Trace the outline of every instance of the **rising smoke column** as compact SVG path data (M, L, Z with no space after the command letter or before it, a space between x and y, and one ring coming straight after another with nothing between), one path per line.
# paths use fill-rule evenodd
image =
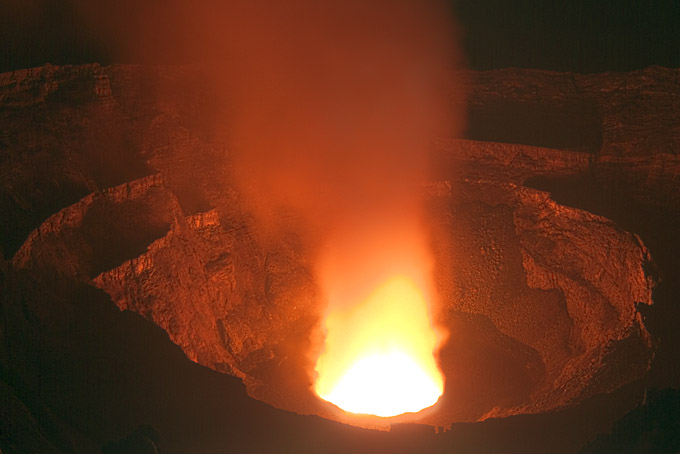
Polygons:
M102 43L118 62L178 64L199 63L212 71L203 82L214 89L216 101L222 104L216 124L227 131L239 185L257 213L275 223L277 211L296 211L310 225L326 234L351 235L348 231L372 226L384 234L384 219L402 216L409 219L420 207L418 188L427 178L428 151L433 138L454 136L461 128L460 113L450 107L460 104L460 92L452 75L460 59L450 11L441 0L199 0L192 2L181 0L69 0L64 6L75 8L83 19L88 39Z
M318 392L324 398L346 372L355 362L375 363L381 355L410 350L416 357L429 356L422 365L437 375L433 354L440 339L431 324L437 298L431 280L430 240L422 223L422 183L428 180L428 151L434 138L450 135L456 126L449 90L455 57L454 36L445 9L435 2L411 1L349 1L335 2L298 1L266 4L252 2L241 11L249 19L238 32L245 38L235 50L236 71L230 73L232 116L230 127L239 186L265 223L276 230L277 220L291 211L302 218L302 238L317 247L315 270L327 305L325 311L326 342L316 367ZM380 302L374 294L397 296L413 288L414 302ZM360 312L357 305L369 299L373 307ZM351 411L375 412L367 408L347 406ZM391 408L380 412L386 415L400 412ZM436 386L441 394L441 378L435 378Z
M421 212L420 185L427 180L428 151L434 138L451 135L459 126L451 105L451 78L457 55L449 13L439 2L417 0L329 1L298 0L283 2L244 2L233 8L238 20L230 32L235 41L227 46L232 65L225 70L230 108L229 128L236 167L235 175L254 208L272 224L281 212L292 211L302 216L313 231L321 233L329 263L319 268L377 267L369 249L384 249L388 241L400 244L419 221Z
M460 128L459 113L451 110L457 95L452 79L458 56L450 14L444 3L437 0L248 0L183 2L179 0L135 2L124 5L105 1L95 9L86 0L76 0L105 39L118 42L123 53L133 60L157 62L200 62L208 65L221 108L218 120L227 132L235 182L262 229L272 235L284 227L280 220L292 214L297 220L297 233L307 251L314 256L314 271L323 292L326 314L353 307L394 276L404 276L418 288L432 316L437 299L431 280L430 239L423 225L422 183L428 180L429 149L434 138L453 136Z

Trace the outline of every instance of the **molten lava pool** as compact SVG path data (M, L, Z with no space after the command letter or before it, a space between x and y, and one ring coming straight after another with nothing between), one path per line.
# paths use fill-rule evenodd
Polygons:
M348 412L388 417L410 412L416 412L435 404L443 391L443 379L434 357L438 342L438 337L430 319L429 306L421 290L407 277L401 276L392 278L380 286L362 302L329 312L325 320L326 337L324 349L316 363L317 380L314 387L317 395Z

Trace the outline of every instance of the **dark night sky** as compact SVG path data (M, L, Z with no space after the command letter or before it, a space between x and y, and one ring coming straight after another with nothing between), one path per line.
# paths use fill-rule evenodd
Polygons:
M512 66L583 72L624 71L642 68L654 64L672 67L680 67L680 0L450 0L463 29L464 45L469 65L477 70ZM112 50L109 43L98 41L88 32L72 0L0 0L0 72L50 63L59 64L92 62L113 63ZM143 0L157 3L161 9L164 2L156 0ZM120 1L121 7L137 3ZM98 0L107 3L111 0Z
M566 1L546 0L456 0L457 15L464 28L466 52L471 66L478 69L486 69L512 66L583 72L624 71L642 68L654 64L671 67L680 67L680 0L570 0Z

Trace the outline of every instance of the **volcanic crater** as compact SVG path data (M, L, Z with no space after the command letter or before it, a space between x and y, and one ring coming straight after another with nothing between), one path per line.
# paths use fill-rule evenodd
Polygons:
M495 417L556 411L639 380L648 372L656 346L641 317L658 279L653 259L640 238L609 219L554 199L548 191L551 182L586 179L605 191L622 193L634 202L677 207L677 178L680 166L677 156L680 134L664 112L678 112L677 71L656 67L629 74L578 75L526 70L509 70L474 73L469 88L470 122L467 139L442 139L432 144L436 167L432 181L423 183L435 254L435 278L441 306L437 321L449 331L437 357L445 379L445 392L435 407L422 413L383 421L345 414L322 402L312 393L311 359L323 304L308 257L294 233L263 239L232 181L228 143L221 133L204 128L211 92L184 68L91 65L47 67L0 74L2 173L2 266L26 280L47 283L23 297L22 312L57 338L68 336L74 308L69 302L76 287L101 289L121 311L132 311L160 326L192 362L241 378L251 396L282 409L368 426L410 421L440 426ZM653 99L653 105L636 101L641 93Z
M34 229L16 251L17 239L6 234L3 252L17 269L68 276L104 290L121 310L134 310L163 328L191 359L219 371L240 376L253 396L280 407L304 413L324 413L308 390L305 359L321 303L306 259L293 236L268 245L260 241L229 177L228 153L223 144L192 128L191 116L200 116L200 102L189 109L167 93L187 75L137 67L45 67L2 75L5 131L11 131L4 167L12 171L5 183L5 232ZM524 185L529 178L579 176L614 158L616 124L603 123L598 135L590 119L598 107L601 79L583 76L576 84L572 75L519 71L507 77L554 87L558 81L573 84L566 93L555 90L561 98L590 88L592 95L582 94L585 116L573 106L573 99L546 98L542 124L524 123L525 133L507 124L507 131L484 129L486 117L517 118L487 98L511 98L515 110L536 111L523 103L521 90L489 93L501 74L482 74L480 84L472 87L472 140L442 141L435 145L441 179L426 185L437 253L436 277L444 309L440 317L451 333L439 356L447 387L438 411L424 420L439 425L491 416L549 411L616 388L644 375L654 350L635 305L650 304L654 279L648 273L651 257L639 238L606 219L553 201L550 194ZM140 97L139 84L152 75L165 80L166 89ZM550 145L551 131L543 126L553 118L555 148L497 142L505 138ZM138 163L124 175L114 164L122 158ZM38 205L52 214L42 221L25 208ZM35 152L22 152L24 134L31 136ZM587 121L587 126L564 120L570 116ZM126 143L111 143L111 137L126 137ZM99 149L102 160L92 158L91 149ZM559 126L570 130L570 143ZM182 97L207 95L199 91ZM616 91L604 99L621 97ZM478 140L487 136L496 142Z

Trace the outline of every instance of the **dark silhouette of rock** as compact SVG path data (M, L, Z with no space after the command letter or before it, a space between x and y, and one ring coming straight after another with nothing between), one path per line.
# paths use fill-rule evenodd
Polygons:
M595 453L647 453L672 454L680 451L680 391L671 389L658 390L654 389L645 394L645 398L641 405L634 409L614 424L610 434L599 436L584 447L580 452L584 454Z
M139 427L131 434L120 440L106 443L101 450L101 454L157 454L161 452L158 448L158 444L160 441L160 435L156 429L149 425L144 425Z

